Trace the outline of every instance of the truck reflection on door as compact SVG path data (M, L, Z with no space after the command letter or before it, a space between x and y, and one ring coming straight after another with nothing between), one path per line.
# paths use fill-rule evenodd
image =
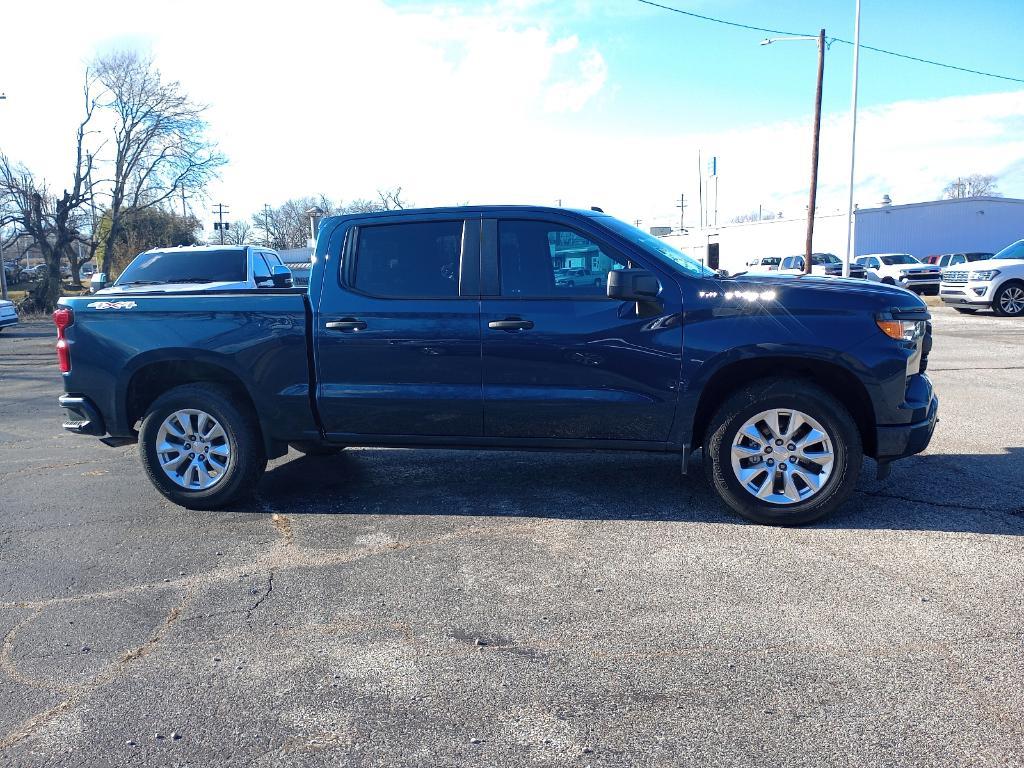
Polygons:
M719 270L719 243L709 243L707 251L708 255L708 267L713 270Z

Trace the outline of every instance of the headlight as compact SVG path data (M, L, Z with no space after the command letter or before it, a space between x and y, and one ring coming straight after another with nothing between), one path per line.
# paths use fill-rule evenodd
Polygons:
M971 271L968 277L970 281L978 281L985 282L990 281L1000 274L999 270L981 270L979 271Z
M876 322L881 331L891 338L902 341L911 342L924 336L926 328L926 321L920 320L896 320L886 317L877 317Z

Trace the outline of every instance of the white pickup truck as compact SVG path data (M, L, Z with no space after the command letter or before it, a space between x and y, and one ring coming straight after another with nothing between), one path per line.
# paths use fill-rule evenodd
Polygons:
M938 294L941 277L941 269L937 266L923 263L913 256L905 253L881 253L862 255L855 261L866 269L870 278L886 284L898 286L921 294L932 295Z
M942 301L962 313L972 313L980 309L990 307L998 316L1017 317L1024 315L1024 240L1019 240L998 252L990 259L972 264L959 265L943 269L940 296Z
M197 290L197 285L206 290L215 291L291 287L291 273L273 250L256 246L198 246L159 248L144 252L135 258L113 284L94 292L103 295L159 291L164 292L184 292Z

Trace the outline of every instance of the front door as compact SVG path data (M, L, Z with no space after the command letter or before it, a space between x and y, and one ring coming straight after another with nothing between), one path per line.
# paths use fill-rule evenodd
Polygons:
M607 272L629 266L652 269L575 224L525 216L484 222L483 269L486 290L496 295L482 297L484 432L486 437L573 441L629 441L637 445L668 441L676 406L682 351L681 302L678 285L660 273L662 288L659 305L640 307L635 303L606 298Z
M327 435L340 442L352 436L426 438L450 436L478 436L482 434L481 347L478 285L480 219L442 217L425 220L390 216L364 220L331 238L315 334L318 375L317 405ZM340 256L340 270L329 261Z

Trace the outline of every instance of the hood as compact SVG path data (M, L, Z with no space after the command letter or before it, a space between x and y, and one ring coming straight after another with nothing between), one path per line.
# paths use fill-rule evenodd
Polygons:
M894 268L898 269L899 271L916 272L926 271L933 272L937 272L941 271L939 265L929 264L921 264L917 265L890 265Z
M895 286L864 280L836 277L778 273L765 274L748 274L718 281L718 288L726 293L749 291L777 291L779 301L787 301L787 294L792 298L802 295L810 297L814 294L820 295L830 304L835 305L866 301L876 310L896 308L915 309L927 308L925 302L913 292Z
M963 264L959 264L953 267L947 267L945 271L979 271L1014 268L1024 268L1024 259L985 259Z
M151 285L139 285L111 286L97 291L95 295L110 295L148 293L166 293L204 291L235 290L249 287L247 283L234 281L228 282L194 283L171 283Z

